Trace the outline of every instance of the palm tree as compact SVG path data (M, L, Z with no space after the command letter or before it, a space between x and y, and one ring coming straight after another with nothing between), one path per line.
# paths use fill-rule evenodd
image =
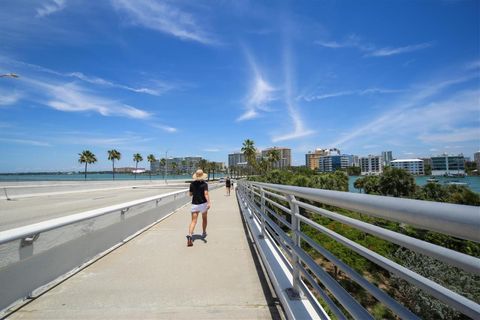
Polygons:
M182 173L185 173L185 169L187 165L187 161L186 160L182 160L181 162L182 168Z
M176 170L178 165L176 162L172 162L172 166L171 164L173 174L176 174Z
M208 170L210 174L210 170L212 173L212 179L214 180L215 175L216 163L214 162L209 162L208 165ZM209 174L208 180L210 180L210 176Z
M266 174L268 170L269 166L269 162L266 159L262 158L258 164L258 168L260 169L261 174Z
M154 155L152 154L151 154L147 156L147 160L150 164L150 168L149 173L150 179L151 181L151 170L152 172L151 168L153 163L157 161Z
M138 167L138 163L142 161L143 161L143 157L138 153L137 153L133 155L133 160L136 164L135 171L135 181L136 179L137 171Z
M97 161L96 157L92 152L88 150L85 150L81 152L83 153L79 153L80 158L78 159L79 163L85 163L85 179L86 181L87 173L87 165L93 163L94 163Z
M253 168L256 162L256 149L254 144L254 140L246 139L243 143L241 150L245 156L245 157L250 168Z
M112 150L108 150L108 160L110 160L112 161L112 165L113 181L115 178L115 165L114 167L115 160L120 160L122 154L115 149Z
M164 179L165 177L165 172L166 164L167 162L165 158L162 158L160 161L160 166L161 166L164 168L163 171L162 175Z
M205 173L207 166L208 168L208 161L204 159L201 159L198 164L199 168L203 170Z
M267 152L267 159L270 164L270 167L273 168L273 165L276 163L280 160L280 154L279 150L275 149L272 149Z

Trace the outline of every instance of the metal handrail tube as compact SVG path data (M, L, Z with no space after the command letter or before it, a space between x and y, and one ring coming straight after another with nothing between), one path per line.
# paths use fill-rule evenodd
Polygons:
M260 196L258 197L262 198L262 196L259 192L258 194L254 189L252 189L252 193L255 195Z
M264 190L264 191L266 194L281 200L286 201L287 201L287 198L285 196L277 194L278 193L274 193L267 190Z
M291 210L288 208L272 200L267 198L267 201L278 208L287 213L291 215Z
M300 206L313 212L356 228L365 232L396 244L427 255L457 267L476 274L480 274L480 259L446 248L424 241L395 232L336 213L296 200L294 202Z
M480 305L446 288L392 261L372 251L341 235L300 215L299 216L300 220L332 238L361 255L369 260L429 293L438 299L452 306L463 313L473 318L480 318Z
M313 306L314 306L318 315L326 314L325 310L318 304L318 300L316 296L315 296L307 285L308 279L315 279L312 277L308 278L304 276L301 280L301 288L303 295L303 299L305 298L309 300L312 305ZM303 265L299 265L299 273L301 276L309 273L307 269L305 269ZM330 320L330 317L326 317L322 319L329 320ZM325 293L324 289L321 293ZM316 293L320 294L320 291Z
M420 319L406 308L382 290L368 281L361 275L354 270L312 239L303 233L299 236L318 252L335 265L342 271L376 298L383 303L402 319Z
M304 251L298 247L292 247L292 249L295 253L311 271L333 295L346 310L352 315L354 319L373 319L373 318L364 307L359 304L345 289L322 268L318 266L316 262Z
M333 300L330 298L323 288L320 287L317 282L302 265L300 269L300 270L304 277L321 297L323 299L330 309L335 315L339 320L347 320L347 319L343 313Z
M281 216L279 215L271 209L267 207L266 206L265 210L269 212L268 213L272 215L279 220L282 224L291 229L291 224L285 219Z
M435 231L464 239L480 242L480 211L478 207L472 206L399 198L371 195L360 194L293 186L280 185L265 183L255 183L261 186L282 193L288 193L306 199L351 210L369 215L407 224L424 229Z
M120 211L127 208L134 206L180 194L185 193L189 190L188 189L172 192L162 195L145 198L103 208L83 212L49 220L24 226L0 232L0 244L2 244L54 229L101 216L111 213Z

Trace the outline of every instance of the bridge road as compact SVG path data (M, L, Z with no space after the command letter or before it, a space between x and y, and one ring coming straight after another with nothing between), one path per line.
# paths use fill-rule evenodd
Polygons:
M280 317L267 285L260 280L263 276L258 273L249 246L234 193L229 197L225 196L224 187L211 192L212 208L209 212L207 234L205 241L201 240L201 218L197 226L194 247L187 247L185 237L190 219L189 204L177 212L39 297L13 314L7 319L190 319L271 319Z

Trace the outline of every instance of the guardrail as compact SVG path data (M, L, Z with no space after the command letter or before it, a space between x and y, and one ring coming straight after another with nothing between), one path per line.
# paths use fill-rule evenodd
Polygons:
M8 312L8 308L23 299L34 297L70 274L109 252L147 228L170 215L176 210L189 202L188 189L142 199L54 219L0 232L0 314Z
M373 319L372 315L353 297L302 248L307 244L314 249L355 282L402 319L418 319L418 317L388 294L331 253L302 231L306 225L329 237L384 269L403 279L471 318L480 319L480 305L455 292L434 282L310 219L310 215L320 215L408 249L431 257L475 275L480 275L480 259L343 215L323 208L318 204L324 204L350 210L367 215L405 224L422 229L434 231L464 239L480 242L480 208L478 207L369 195L245 181L238 181L239 202L250 212L250 217L260 225L261 231L257 241L269 240L277 246L283 254L283 259L288 262L292 278L292 291L298 296L304 296L310 300L315 299L311 293L312 289L323 301L338 319L347 319L346 313L356 319ZM326 318L319 310L318 318Z

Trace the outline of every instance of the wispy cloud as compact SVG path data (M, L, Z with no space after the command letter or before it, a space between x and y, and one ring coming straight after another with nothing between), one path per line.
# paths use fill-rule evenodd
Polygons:
M60 111L71 112L95 112L105 116L118 116L137 119L148 119L152 114L143 110L102 97L100 97L89 92L84 88L72 83L50 83L29 79L24 81L35 89L40 89L45 96L41 98L37 98L38 102Z
M2 90L0 90L0 106L5 106L15 104L22 96L20 93L16 92L10 93L6 91Z
M433 46L432 45L431 43L422 43L420 44L413 45L403 46L405 47L389 48L389 47L377 49L370 52L367 55L375 57L380 57L396 55L420 50Z
M88 83L104 87L116 88L138 93L142 93L157 96L161 95L176 88L176 85L157 80L154 81L156 85L155 87L133 87L95 76L88 76L81 72L61 72L48 68L42 66L29 63L8 58L9 57L0 56L0 61L12 65L28 68L29 70L49 74L60 77L77 79Z
M419 139L427 143L435 143L439 142L444 143L460 142L469 141L475 141L480 142L480 127L475 128L468 128L454 129L448 132L435 133L431 133L420 135Z
M174 88L175 86L162 83L156 88L136 88L129 86L117 83L97 77L88 76L80 72L71 72L73 73L62 74L60 75L66 76L73 77L92 84L95 84L107 87L117 88L138 93L143 93L151 95L159 96L164 93Z
M480 60L476 60L476 61L471 62L467 64L466 69L471 70L476 69L480 69Z
M478 138L478 134L469 136L465 132L472 133L476 131L471 128L480 127L478 112L478 97L480 93L479 89L454 92L448 99L441 95L447 93L449 88L457 84L464 83L471 79L471 75L453 79L438 81L422 87L418 86L411 92L415 92L389 106L384 107L389 111L368 122L364 125L354 129L348 134L335 141L332 145L339 146L355 143L366 143L371 136L377 138L380 133L385 138L391 134L391 136L399 136L408 135L412 139L417 138L419 142L431 142L443 139L454 141L466 140L471 141Z
M355 48L365 53L365 56L372 57L383 57L397 55L416 51L425 49L433 46L433 42L427 42L416 44L409 45L398 47L379 47L376 45L365 43L361 38L356 35L349 35L345 40L340 42L336 41L332 41L318 40L314 42L319 45L324 47L333 49L346 48Z
M207 149L203 149L203 151L208 152L220 152L220 149L216 148L205 148Z
M130 23L171 35L183 40L193 41L209 45L216 44L217 40L202 27L197 21L193 14L186 12L179 7L165 1L159 2L144 0L128 1L130 0L112 0L114 7L120 12L124 13Z
M241 116L237 118L237 121L241 121L254 119L260 115L259 111L270 111L268 105L271 101L275 100L274 94L275 90L273 86L266 81L255 61L250 53L246 49L245 51L246 55L253 74L253 78L250 90L245 100L245 112Z
M174 127L169 126L160 124L152 124L152 127L154 127L162 130L169 133L174 133L178 131L178 129Z
M287 39L284 46L283 52L285 79L285 93L284 97L287 108L288 114L290 116L293 126L293 131L289 132L290 133L276 135L272 137L272 142L278 142L296 139L312 135L316 132L307 128L304 124L297 105L296 105L294 97L294 74L293 70L290 43L291 42Z
M45 3L40 7L36 9L37 15L35 16L40 17L44 17L62 10L66 7L66 1L64 0L47 0L47 3Z
M319 95L300 96L299 98L302 98L308 102L316 100L320 100L344 96L355 95L360 95L379 94L383 94L396 93L403 92L403 90L390 89L374 88L368 88L370 89L357 90L353 90L341 91L332 93L328 93Z
M25 144L35 146L46 147L50 147L51 145L50 143L42 141L32 140L25 139L7 138L0 138L0 141L13 144Z

